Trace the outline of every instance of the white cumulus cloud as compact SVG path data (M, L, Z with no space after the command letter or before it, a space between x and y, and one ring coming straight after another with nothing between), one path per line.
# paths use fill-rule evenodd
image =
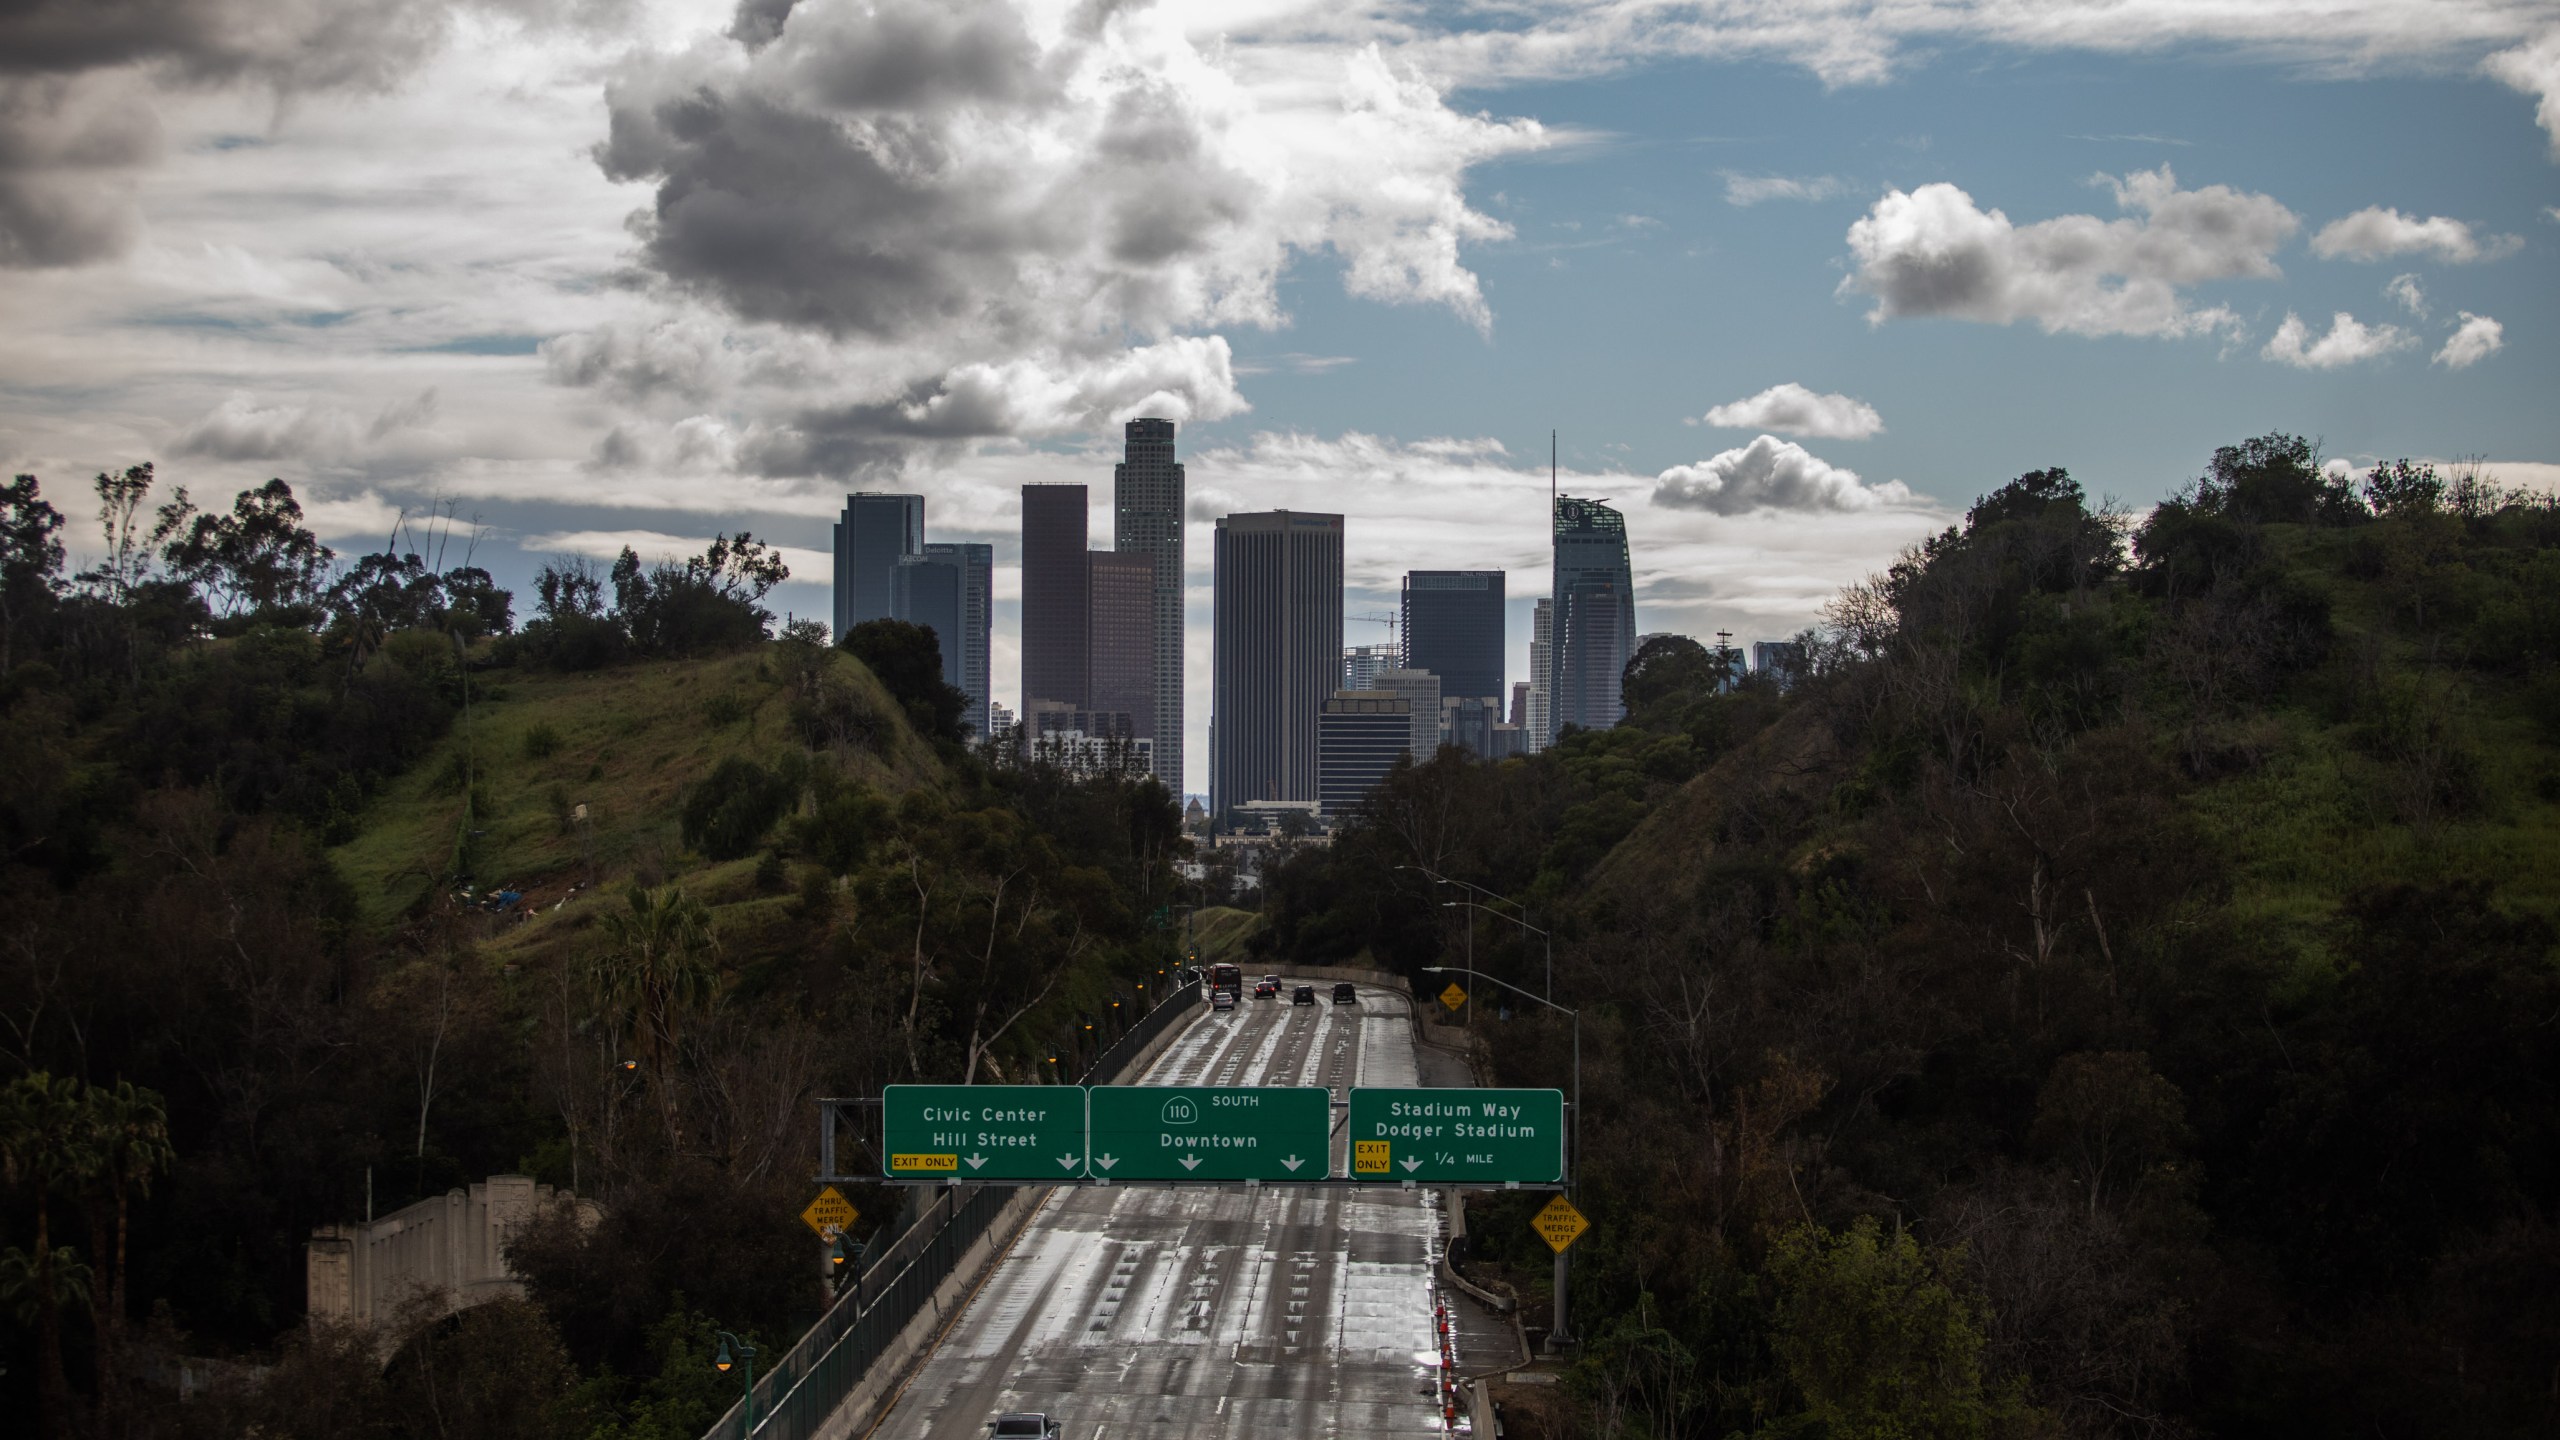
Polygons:
M1870 404L1845 394L1816 392L1796 382L1785 382L1745 398L1711 408L1704 417L1706 424L1722 428L1763 430L1813 438L1866 439L1885 430L1881 416Z
M1724 170L1725 202L1738 207L1746 207L1772 200L1817 201L1833 199L1851 193L1851 183L1837 176L1827 175L1799 178L1779 176L1751 176Z
M2429 254L2448 263L2463 264L2505 256L2521 245L2519 236L2478 236L2467 223L2443 215L2420 219L2391 208L2375 206L2360 210L2324 226L2311 240L2312 251L2323 257L2370 261L2408 254Z
M2464 369L2503 348L2503 326L2495 319L2465 311L2460 313L2460 325L2433 357L2433 362L2457 370Z
M1857 267L1840 288L1876 298L1869 320L1938 315L2002 325L2030 319L2052 334L2184 336L2235 325L2228 307L2196 308L2185 290L2205 281L2278 276L2272 253L2298 229L2298 217L2273 198L2217 185L2182 191L2169 166L2116 179L2104 176L2126 218L2067 215L2019 227L1998 209L1984 210L1965 190L1944 182L1890 192L1847 232Z
M2560 160L2560 26L2546 29L2529 43L2490 55L2484 64L2489 73L2514 89L2537 97L2537 120L2549 137L2554 160Z
M2260 352L2263 358L2303 369L2334 369L2377 358L2414 343L2414 337L2392 324L2365 325L2343 310L2334 314L2329 332L2314 339L2300 316L2289 311L2277 330Z
M1916 496L1898 480L1869 485L1856 472L1830 464L1793 443L1764 434L1747 445L1724 451L1694 464L1674 467L1659 474L1653 500L1656 505L1734 515L1762 508L1805 511L1855 511L1912 504Z
M2384 286L2383 294L2418 318L2426 318L2428 311L2423 289L2415 274L2402 274L2395 277Z

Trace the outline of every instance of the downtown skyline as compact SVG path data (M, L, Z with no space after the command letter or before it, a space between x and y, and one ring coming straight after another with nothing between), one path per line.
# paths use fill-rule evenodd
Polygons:
M2560 5L2061 4L2036 14L1948 0L1783 17L1717 5L1150 5L1080 30L1066 4L378 4L379 26L329 28L306 6L237 25L239 0L171 0L201 23L79 37L80 17L0 21L6 84L53 99L0 112L0 307L19 342L0 364L0 451L74 516L73 551L92 554L86 477L149 459L203 501L281 475L342 557L380 548L400 515L442 505L483 524L479 560L520 588L548 555L677 554L741 527L782 545L794 572L775 608L826 617L830 521L853 490L924 495L935 540L992 546L996 698L1017 709L1020 486L1087 485L1092 535L1113 534L1109 481L1127 418L1160 414L1182 425L1186 789L1206 789L1211 527L1218 514L1283 509L1344 514L1345 614L1393 611L1411 568L1508 571L1506 679L1524 679L1533 601L1549 591L1544 431L1562 428L1562 489L1626 512L1640 630L1780 639L1992 485L2051 464L2138 511L2196 474L2213 447L2276 429L2316 436L2343 462L2479 456L2510 483L2559 477ZM898 173L857 142L869 124L942 147L945 171ZM778 123L690 131L670 119L688 95ZM1384 643L1386 628L1350 620L1345 644Z

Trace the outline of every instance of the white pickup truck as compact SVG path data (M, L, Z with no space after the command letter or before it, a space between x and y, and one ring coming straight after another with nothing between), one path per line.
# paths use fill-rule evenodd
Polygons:
M1042 1413L1023 1412L1000 1414L991 1423L992 1435L1000 1440L1059 1440L1062 1432L1061 1421Z

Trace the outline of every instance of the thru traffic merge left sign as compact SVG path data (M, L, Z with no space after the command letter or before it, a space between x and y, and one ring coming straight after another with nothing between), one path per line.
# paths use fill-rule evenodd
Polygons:
M1532 1218L1533 1229L1559 1254L1567 1250L1589 1226L1589 1222L1564 1195L1558 1194Z
M1103 1086L1090 1089L1090 1178L1115 1180L1287 1181L1328 1179L1331 1118L1330 1091L1324 1087L1203 1087Z
M801 1214L801 1218L824 1240L831 1240L848 1229L859 1218L857 1209L835 1186L825 1187Z
M1086 1103L1083 1087L1008 1085L890 1085L883 1092L885 1174L896 1179L1054 1181L1081 1178L1085 1171Z

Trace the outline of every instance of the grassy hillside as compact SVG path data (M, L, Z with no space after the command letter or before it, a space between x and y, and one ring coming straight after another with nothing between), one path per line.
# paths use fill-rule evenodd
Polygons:
M1267 925L1268 917L1260 912L1226 907L1208 907L1195 912L1191 920L1190 943L1200 965L1227 962L1243 964L1248 962L1247 947L1253 936Z
M768 763L802 745L790 726L794 685L770 647L708 659L646 662L603 671L563 674L526 669L497 672L476 686L467 712L422 760L388 784L361 816L359 834L330 853L355 892L365 925L379 930L426 913L455 873L473 876L483 891L510 885L525 894L525 911L546 918L575 886L582 895L630 876L734 890L745 883L753 859L714 864L686 854L678 838L677 807L682 794L730 755ZM827 653L830 676L866 703L885 731L878 748L845 755L847 775L890 793L941 783L941 767L867 669L841 652Z

